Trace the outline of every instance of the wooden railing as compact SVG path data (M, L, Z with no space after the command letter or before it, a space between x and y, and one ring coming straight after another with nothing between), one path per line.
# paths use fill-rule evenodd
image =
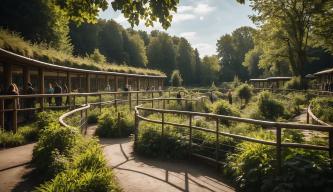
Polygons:
M188 144L189 144L190 153L194 156L220 164L223 164L219 160L219 142L221 137L228 137L242 141L246 141L256 143L272 146L276 147L276 155L277 169L281 169L282 157L282 148L290 147L293 148L301 148L305 149L327 151L331 160L333 155L333 126L321 125L300 124L296 123L288 123L267 121L229 116L198 112L184 111L162 109L150 108L144 107L141 105L135 107L135 142L137 142L140 129L139 124L140 121L144 121L159 124L161 125L161 134L165 133L164 126L167 125L182 127L189 130ZM265 140L231 133L220 130L220 121L228 121L239 122L267 127L275 130L275 141ZM328 146L315 145L300 143L286 143L282 141L282 129L287 129L308 130L328 133ZM215 158L213 158L198 154L192 152L193 142L192 134L193 130L197 130L216 135L215 148L216 154ZM206 127L200 127L193 125L193 117L201 117L214 120L216 122L215 131ZM181 115L182 117L186 117L188 124L181 124L173 122L168 122L164 119L165 114ZM152 112L161 114L161 120L151 119L144 117L142 112ZM164 102L166 99L163 99Z
M310 119L311 119L311 123L314 124L320 125L331 126L331 125L321 120L313 114L312 110L311 109L311 104L310 104L307 109L307 121L308 125L310 123Z

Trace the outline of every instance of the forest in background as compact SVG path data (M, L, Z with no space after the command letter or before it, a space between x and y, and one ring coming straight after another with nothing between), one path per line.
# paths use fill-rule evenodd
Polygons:
M266 2L251 0L251 7L258 13L250 18L257 24L257 29L244 26L235 30L230 34L222 35L216 42L217 55L201 57L196 49L183 37L172 36L162 31L154 31L150 33L124 28L112 20L105 20L95 19L98 12L98 7L93 10L80 10L78 6L76 12L69 12L76 4L67 3L73 1L59 1L57 5L54 1L40 0L31 2L15 0L4 0L0 9L0 27L18 32L27 40L39 43L44 43L60 51L79 56L88 57L98 63L108 63L124 64L136 67L156 69L166 73L168 77L177 70L181 75L185 85L210 85L233 80L236 76L242 80L271 76L303 76L333 66L332 47L332 8L332 1L318 1L317 3L297 0L290 1ZM95 3L100 3L99 8L105 9L107 2L102 0ZM169 26L163 22L165 29ZM88 13L82 17L81 13ZM137 24L134 19L132 23ZM325 15L320 14L324 11Z

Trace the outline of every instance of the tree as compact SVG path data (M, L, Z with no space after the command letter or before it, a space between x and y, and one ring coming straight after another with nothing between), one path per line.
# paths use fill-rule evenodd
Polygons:
M182 74L185 82L188 85L192 83L193 83L194 77L193 79L194 71L194 57L192 48L189 42L184 38L180 38L180 41L178 46L177 63L179 69L181 74Z
M239 86L238 86L236 90L236 93L238 97L239 97L241 101L241 106L242 104L242 100L246 101L245 102L246 105L252 96L252 88L247 84L243 84Z
M129 58L128 64L132 66L139 67L145 67L147 63L147 58L144 42L141 38L139 34L135 33L129 34L125 31L124 38L124 51L128 54Z
M305 75L304 71L304 67L308 62L307 53L309 41L309 37L314 26L314 17L321 14L324 6L328 1L324 0L313 1L303 0L287 0L271 1L251 0L253 10L257 11L257 15L252 17L253 21L262 27L268 26L267 28L271 32L266 34L271 36L266 36L266 40L279 44L281 48L279 53L282 57L286 57L294 76L299 76L303 79Z
M171 80L170 78L171 84L172 86L176 87L180 87L182 85L183 81L181 74L179 70L174 70L171 75Z
M163 28L166 29L171 26L172 17L171 13L177 11L177 6L180 0L158 0L160 1L152 0L129 1L119 0L115 0L111 3L114 11L121 11L132 27L139 24L140 20L144 20L146 26L152 26L155 21L161 22Z
M158 69L170 76L172 71L176 68L176 51L171 38L168 34L164 33L159 33L154 37L153 35L150 39L150 41L149 45L147 49L148 61L148 66L149 68Z
M211 55L213 56L205 56L202 61L201 69L200 74L201 72L201 83L205 85L209 85L218 80L218 74L221 68L219 62L218 57L215 55Z
M194 83L199 84L201 83L202 71L202 65L198 50L196 49L194 50L194 54L195 70Z
M89 55L89 58L96 62L96 63L101 64L105 63L106 61L106 60L105 56L100 53L98 49L95 49L93 53Z
M124 30L121 26L114 21L112 20L108 20L110 21L101 21L101 23L104 23L102 28L98 35L99 39L98 40L99 46L98 46L102 54L106 56L107 60L110 62L122 63L126 60L124 57L124 50L123 35L122 31Z
M246 70L242 64L244 60L246 54L249 50L253 48L254 45L253 40L253 34L255 30L250 27L240 27L234 31L230 34L223 35L217 42L217 48L219 59L220 57L222 67L220 79L224 81L232 81L233 77L236 75L243 79L247 79L248 75Z
M251 78L256 78L260 76L263 72L259 67L260 56L262 55L262 50L258 47L256 47L252 49L245 54L245 57L243 62L242 65L247 68L247 70Z

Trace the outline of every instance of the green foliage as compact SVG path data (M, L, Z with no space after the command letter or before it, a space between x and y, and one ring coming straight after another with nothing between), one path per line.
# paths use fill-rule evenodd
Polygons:
M18 131L16 133L10 132L8 132L0 130L0 147L13 147L29 143L30 142L34 141L37 139L39 130L34 122L33 124L29 124L22 126L18 127Z
M99 112L95 111L91 111L91 113L90 111L88 115L87 122L89 124L94 124L98 122L98 118Z
M105 56L100 53L99 50L100 49L95 49L93 53L89 55L89 58L97 63L105 63L106 61L106 60Z
M242 99L245 100L245 103L248 103L252 96L252 87L247 84L243 84L239 86L236 89L236 94L242 101Z
M45 45L41 44L32 44L28 41L24 41L18 34L2 29L0 29L0 47L18 54L46 62L55 63L61 65L70 67L87 69L94 70L100 70L117 72L134 73L139 74L162 75L160 71L148 69L129 67L130 66L112 64L108 63L98 64L90 59L88 58L76 57L70 54L61 52L55 49ZM99 50L105 55L101 49Z
M79 138L80 134L76 129L71 128L61 127L56 122L50 124L40 133L40 137L33 151L33 157L32 162L38 171L44 174L48 177L55 175L66 168L66 160L65 156L68 156L71 152L70 150L79 142Z
M325 122L333 122L333 98L321 98L320 97L313 99L311 102L311 109L315 116L316 116L320 119Z
M213 103L211 107L211 111L216 114L230 116L240 116L240 114L239 110L238 110L227 102L228 101L223 100L219 100L219 101Z
M174 87L180 87L182 85L183 81L182 77L179 70L174 70L171 75L171 79L170 82L171 80L171 85Z
M199 67L202 69L195 69L198 70L202 70L200 71L201 75L201 83L205 85L210 84L213 82L218 81L218 74L221 68L218 57L215 55L211 56L205 56L202 61L202 66Z
M258 109L260 114L264 119L271 120L275 120L279 117L283 115L284 111L284 108L282 104L273 98L270 92L266 91L260 93L258 100Z
M53 122L57 122L59 118L63 112L64 111L44 111L37 114L37 119L36 124L37 122L37 127L42 130L43 129L44 129L50 124Z
M291 80L287 81L284 87L287 89L305 89L307 87L305 83L302 79L301 77L293 77Z
M155 1L151 0L145 1L128 1L116 0L111 3L114 10L117 11L121 11L128 20L132 27L139 24L140 20L144 20L146 26L153 26L154 21L159 21L164 29L166 29L171 26L172 17L171 13L177 11L177 6L179 2L178 0L169 0Z
M116 112L115 108L111 108L111 110L110 110L105 109L99 117L98 123L98 127L96 130L96 135L97 135L101 137L128 137L134 130L134 116L126 107L122 107L124 108L118 109L119 111L120 112Z
M183 79L185 83L183 83L189 85L193 80L193 75L195 71L194 67L195 67L193 50L189 42L184 38L180 38L178 45L177 59L177 63L179 70L179 71L182 75Z
M173 132L163 135L159 132L154 129L145 128L148 130L146 130L140 135L138 143L135 147L136 151L137 152L141 155L149 157L152 157L157 158L155 157L170 159L182 159L188 156L188 146L186 142L182 140L180 140L176 133Z

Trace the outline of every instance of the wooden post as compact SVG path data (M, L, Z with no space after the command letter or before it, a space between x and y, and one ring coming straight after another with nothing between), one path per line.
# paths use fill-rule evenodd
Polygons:
M134 134L134 147L135 147L138 141L138 132L139 126L138 128L139 124L139 120L138 116L137 111L135 111L135 115L134 120L135 118Z
M151 96L152 104L152 108L154 108L154 92L150 92L152 93Z
M100 101L99 105L100 113L102 112L102 102L101 104L102 100L102 94L99 94L99 103Z
M192 137L193 133L192 124L192 116L190 113L189 118L189 126L190 130L189 137L189 149L190 153L189 153L191 156L192 152Z
M164 134L164 112L162 112L162 137Z
M219 118L217 118L216 121L216 158L215 156L217 163L219 160ZM217 168L219 168L219 164L217 164Z
M138 76L137 81L137 91L141 90L140 89L140 78Z
M66 81L67 79L67 85L68 91L69 93L72 91L72 87L71 83L72 85L71 80L70 72L67 72L67 74L66 79L67 77Z
M115 92L118 92L119 87L118 76L115 76Z
M25 90L28 83L29 81L30 83L30 75L29 70L27 66L24 66L23 69L23 86L24 90Z
M17 113L18 115L17 111L18 103L19 98L14 98L14 102L13 117L13 123L12 121L13 125L13 130L15 134L17 131Z
M139 105L139 92L137 92L136 95L136 105Z
M309 123L309 107L307 110L307 116L306 121L308 125Z
M130 111L131 110L132 104L132 99L131 92L129 92L128 94L129 106Z
M281 127L277 126L276 129L276 156L277 160L276 158L277 162L277 173L280 174L281 168L281 163L282 159L281 154L282 153L281 146Z
M88 72L86 75L86 92L88 92L89 93L91 89L90 84L90 76Z
M5 121L4 116L4 112L5 114L4 109L4 99L2 99L0 104L1 110L0 121L2 129L6 128L4 126L4 119Z
M44 70L45 69L41 68L39 70L39 89L40 94L44 94L45 92L45 83L44 74ZM40 107L41 111L44 111L44 97L41 97L40 100Z
M117 111L117 93L114 94L115 110Z
M3 66L4 83L4 88L5 90L8 89L8 88L12 82L12 64L5 63Z
M73 109L76 107L76 96L74 94L73 99L73 107L72 105Z

